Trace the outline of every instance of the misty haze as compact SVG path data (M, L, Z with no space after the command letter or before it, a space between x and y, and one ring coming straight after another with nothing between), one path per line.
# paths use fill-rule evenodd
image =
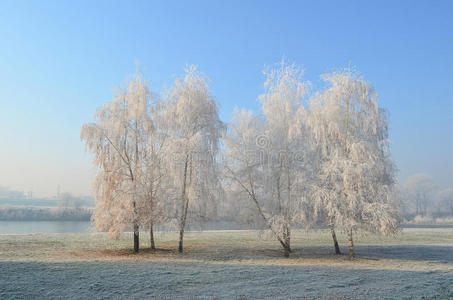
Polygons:
M32 1L0 1L0 87L0 141L0 299L449 299L453 299L453 99L450 89L453 82L453 3L449 1L215 1Z

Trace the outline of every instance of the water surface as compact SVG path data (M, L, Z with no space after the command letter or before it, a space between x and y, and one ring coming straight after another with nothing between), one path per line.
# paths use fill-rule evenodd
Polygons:
M89 232L93 231L92 223L88 222L62 221L0 221L0 234L24 234L47 233L70 233L85 232Z

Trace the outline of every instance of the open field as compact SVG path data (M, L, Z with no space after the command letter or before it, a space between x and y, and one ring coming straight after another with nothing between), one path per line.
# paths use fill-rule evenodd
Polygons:
M395 238L357 236L356 241L357 260L349 261L346 255L334 256L329 233L322 230L313 232L295 231L292 243L294 251L289 259L285 258L277 242L271 239L262 239L256 231L211 231L187 233L184 254L177 253L177 233L157 233L157 252L149 251L148 235L142 234L142 253L132 254L132 234L125 234L117 241L108 239L108 235L101 233L16 235L0 235L0 299L19 298L86 298L90 296L97 298L140 298L147 297L170 298L312 298L345 299L353 297L365 299L396 298L428 298L449 299L453 297L453 228L412 229L405 229ZM340 242L345 245L346 238L339 233ZM347 254L347 248L343 246L342 251Z

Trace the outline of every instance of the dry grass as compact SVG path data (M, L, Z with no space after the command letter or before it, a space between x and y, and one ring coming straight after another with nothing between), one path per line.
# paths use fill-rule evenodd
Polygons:
M0 235L0 261L39 261L44 262L99 261L123 260L167 262L193 262L214 264L299 266L317 266L351 268L409 270L419 271L436 270L453 271L453 229L447 228L426 229L422 228L404 229L397 237L386 237L358 235L356 242L357 259L350 261L346 255L334 255L329 232L324 230L313 232L295 231L292 242L293 252L289 259L283 257L283 253L277 242L269 238L263 238L261 232L251 231L219 231L187 232L185 240L183 255L176 251L177 241L177 234L172 232L156 233L157 251L151 251L147 242L147 235L142 235L142 249L139 254L134 254L131 249L132 235L126 232L119 240L110 240L105 233L10 235ZM344 246L346 238L341 232L338 239ZM347 253L347 247L342 247L343 253Z

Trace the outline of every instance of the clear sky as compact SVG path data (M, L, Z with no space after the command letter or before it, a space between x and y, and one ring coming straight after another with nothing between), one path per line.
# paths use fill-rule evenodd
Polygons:
M80 195L90 194L93 172L90 155L86 154L79 137L82 124L92 120L95 110L112 97L112 87L123 84L128 76L135 71L135 62L139 60L147 78L152 80L155 92L163 92L187 64L195 64L212 79L212 88L221 106L221 119L230 121L234 106L258 110L257 96L263 91L263 67L279 62L282 57L305 67L307 79L317 85L321 83L319 74L354 64L377 89L381 105L389 110L393 156L400 170L399 175L401 180L414 173L423 172L431 174L440 187L453 186L453 1L181 1L4 1L0 3L0 185L26 192L32 190L35 196L50 196L55 194L58 185L65 191Z

